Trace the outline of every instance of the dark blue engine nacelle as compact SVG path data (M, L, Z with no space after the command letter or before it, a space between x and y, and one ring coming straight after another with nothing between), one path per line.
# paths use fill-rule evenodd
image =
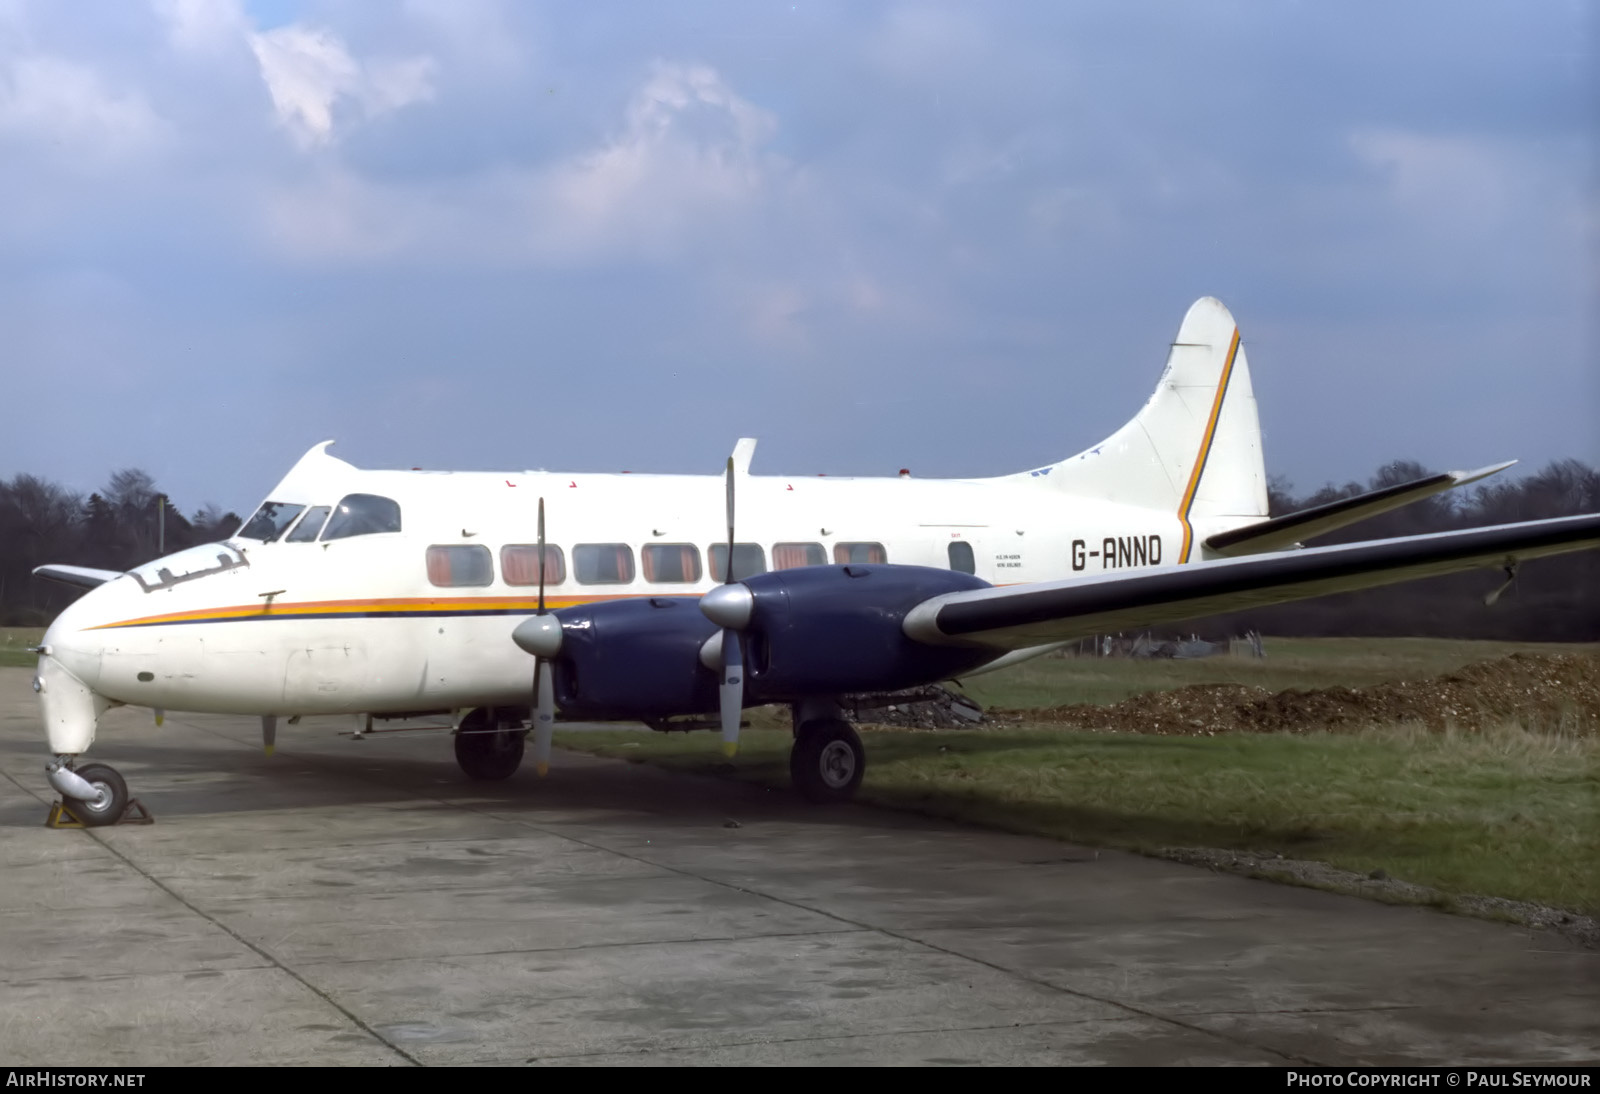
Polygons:
M553 664L557 705L570 717L649 719L668 715L712 712L718 708L718 675L700 664L699 649L718 629L700 612L697 597L661 597L618 600L558 610L555 614L562 622L562 647Z
M743 582L754 598L751 619L742 632L746 671L744 705L902 689L933 683L971 670L995 658L994 650L926 645L906 637L901 625L914 606L943 593L990 587L984 580L955 571L903 565L809 566L754 575ZM557 610L562 627L562 648L553 661L556 702L567 717L650 719L686 714L710 714L718 710L718 674L700 662L701 647L720 629L699 610L699 597L670 596L619 600Z
M844 695L899 690L949 679L995 659L994 650L926 645L908 638L901 627L908 612L920 602L945 593L991 587L975 576L943 569L901 565L848 565L798 568L753 576L744 582L754 595L754 612L745 634L749 692L760 702L791 700L811 695Z

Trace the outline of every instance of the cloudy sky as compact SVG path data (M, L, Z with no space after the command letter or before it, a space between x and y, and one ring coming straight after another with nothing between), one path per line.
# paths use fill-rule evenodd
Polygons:
M1596 9L1580 0L1489 3L732 3L318 2L0 0L0 476L28 470L89 490L124 465L149 469L181 506L251 507L304 449L327 437L357 465L715 472L739 435L760 437L756 472L990 475L1042 464L1086 447L1128 419L1153 386L1183 311L1200 295L1220 296L1241 322L1262 410L1269 467L1301 488L1366 476L1393 457L1449 468L1572 456L1600 464L1596 243Z

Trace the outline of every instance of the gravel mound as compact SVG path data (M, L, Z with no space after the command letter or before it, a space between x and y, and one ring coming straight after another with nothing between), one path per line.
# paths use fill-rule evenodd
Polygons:
M851 697L843 704L847 718L852 722L884 727L927 729L969 728L987 720L981 707L968 696L941 686L933 686L895 693L883 693Z
M1264 688L1226 684L1206 684L1143 694L1110 706L1079 704L1032 710L990 710L990 720L1045 723L1087 730L1204 737L1225 732L1299 733L1328 730L1352 730L1378 724L1414 723L1438 732L1447 728L1474 730L1514 720L1529 726L1560 726L1572 732L1600 733L1600 656L1585 654L1542 655L1518 654L1477 664L1432 679L1386 683L1359 689L1345 687L1271 692Z

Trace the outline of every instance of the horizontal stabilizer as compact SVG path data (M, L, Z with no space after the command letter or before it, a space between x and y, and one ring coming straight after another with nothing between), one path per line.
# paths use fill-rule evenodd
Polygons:
M1481 568L1511 568L1526 559L1600 547L1600 513L1588 515L1284 552L1238 559L1221 559L1051 582L949 593L923 602L907 615L903 629L912 639L938 645L976 645L1010 649L1127 630Z
M1211 552L1229 557L1279 550L1463 485L1483 479L1513 465L1514 460L1467 472L1457 471L1428 476L1213 535L1203 541Z
M94 588L122 575L122 571L112 571L76 566L52 564L36 567L32 572L37 576L81 588Z

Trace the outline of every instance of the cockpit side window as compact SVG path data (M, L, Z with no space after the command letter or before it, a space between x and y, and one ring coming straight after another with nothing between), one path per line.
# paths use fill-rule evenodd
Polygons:
M330 514L331 506L316 506L308 510L303 518L285 538L285 542L314 542Z
M399 532L401 528L400 506L393 500L382 496L366 494L351 494L344 497L334 508L321 537L324 542L332 540L377 533Z
M275 541L305 506L267 500L240 529L236 536L242 538L253 539L268 543Z

